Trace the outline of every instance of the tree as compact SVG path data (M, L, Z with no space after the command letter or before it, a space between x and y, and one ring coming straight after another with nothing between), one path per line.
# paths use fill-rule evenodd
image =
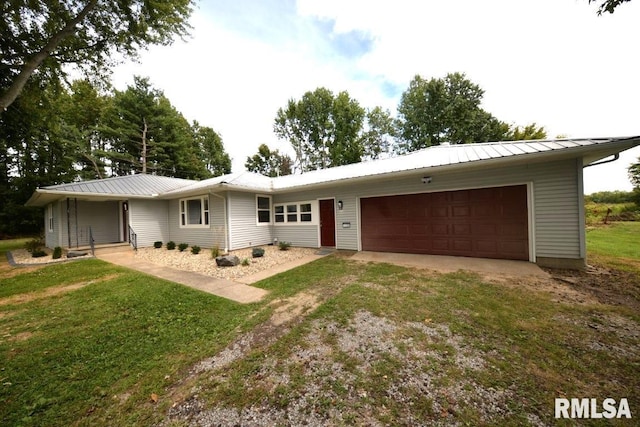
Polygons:
M210 172L212 176L220 176L231 172L231 159L224 149L222 138L212 128L201 126L196 120L192 125L193 138L199 154L200 158L206 169Z
M411 82L408 89L403 93L398 107L399 119L397 120L398 134L401 140L397 148L398 152L405 153L445 142L456 144L500 140L506 129L504 124L482 109L480 105L484 92L480 87L469 80L461 73L451 73L443 79L434 79L426 80L417 74Z
M508 129L502 139L502 140L507 141L530 140L543 139L547 138L547 133L543 126L537 127L536 122L528 125L521 128L518 126L513 126Z
M166 45L172 43L174 37L185 37L190 29L188 22L192 9L191 0L121 0L117 1L101 0L65 0L61 1L45 0L8 0L0 3L0 49L2 53L0 72L0 114L10 106L22 91L30 77L38 70L40 80L57 80L65 71L65 65L71 64L97 75L104 75L104 68L114 62L113 57L135 58L139 50L155 44Z
M366 117L367 119L366 124L367 130L363 132L360 139L363 150L363 159L379 159L384 153L389 153L394 142L396 132L393 119L388 110L384 110L380 107L376 107L368 111Z
M350 98L347 92L341 92L336 96L329 90L325 88L319 88L312 92L306 92L299 102L293 99L289 100L286 109L280 108L277 113L274 125L274 131L279 138L287 140L291 143L296 155L296 166L302 172L359 162L363 154L363 149L359 140L359 136L362 129L365 116L365 111L356 100Z
M282 176L291 174L292 160L288 155L282 154L277 150L272 150L265 144L261 144L258 149L258 153L247 159L245 166L249 171L262 174L266 176L273 177Z
M597 14L601 15L605 12L614 13L614 10L623 3L631 1L632 0L605 0L600 4ZM601 0L589 0L589 3L596 3Z
M638 161L638 162L629 166L628 171L629 178L634 187L639 188L640 188L640 158L639 156Z

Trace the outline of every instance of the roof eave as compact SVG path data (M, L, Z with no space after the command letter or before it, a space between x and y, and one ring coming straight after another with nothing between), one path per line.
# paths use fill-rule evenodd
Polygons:
M459 163L431 166L406 170L393 171L349 178L348 183L374 181L391 177L396 178L425 173L453 172L459 170L500 166L507 164L514 165L546 161L552 158L559 160L571 158L582 158L585 165L599 160L639 145L640 139L636 137L614 142L603 146L582 146L564 149L522 154L510 156L476 160ZM289 192L332 186L338 184L342 181L347 181L344 177L329 181L276 188L274 192L278 193ZM590 156L584 156L587 152Z
M159 196L156 194L143 195L133 194L117 194L99 193L79 192L61 191L42 189L36 189L33 195L29 198L25 204L25 206L44 206L50 203L63 198L74 198L86 200L116 200L139 199L154 199Z

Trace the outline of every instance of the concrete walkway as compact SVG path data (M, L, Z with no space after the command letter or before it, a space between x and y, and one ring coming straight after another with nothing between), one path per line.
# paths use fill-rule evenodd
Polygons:
M180 270L168 267L161 266L135 258L134 253L130 250L108 253L97 253L96 257L105 261L146 273L153 276L164 279L241 303L251 303L259 301L269 292L265 290L229 280L215 278L197 273Z
M522 276L544 278L549 278L549 274L533 263L524 261L446 256L432 255L368 252L364 251L355 254L350 258L357 261L389 263L403 266L434 270L441 272L454 272L460 270L464 270L481 273L490 274L500 274L510 276Z

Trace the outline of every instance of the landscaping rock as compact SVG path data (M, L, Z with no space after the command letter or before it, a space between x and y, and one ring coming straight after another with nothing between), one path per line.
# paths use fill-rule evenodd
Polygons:
M87 254L87 252L75 251L69 251L67 254L67 258L72 258L86 256Z
M240 259L235 255L226 255L224 256L220 256L215 258L217 266L222 267L227 267L236 266L240 264Z

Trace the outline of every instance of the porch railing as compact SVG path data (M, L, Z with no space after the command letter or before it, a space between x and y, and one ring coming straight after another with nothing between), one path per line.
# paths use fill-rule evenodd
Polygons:
M137 251L137 235L131 226L129 224L128 228L129 234L129 242L135 251Z
M95 241L93 237L92 228L93 227L89 227L89 243L91 251L92 256L95 256Z

